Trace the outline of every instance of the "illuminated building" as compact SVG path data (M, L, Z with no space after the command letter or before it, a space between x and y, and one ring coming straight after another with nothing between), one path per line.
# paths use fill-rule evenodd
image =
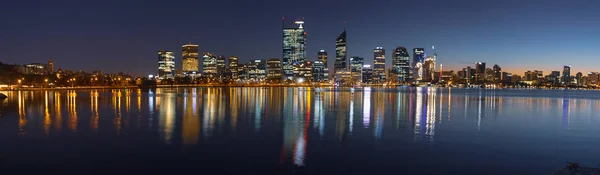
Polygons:
M413 60L412 65L413 71L413 75L412 77L414 81L422 81L422 65L424 61L425 57L425 53L424 48L414 48L413 51Z
M203 56L203 67L202 71L203 75L202 76L210 78L216 78L217 74L217 60L216 56L210 53L205 53Z
M301 82L312 79L312 63L310 62L305 61L305 62L296 63L296 65L294 65L294 75L297 79L296 80L297 82Z
M281 80L283 74L281 66L281 62L279 59L275 58L267 61L267 79L272 80L277 80L277 81Z
M231 79L236 79L240 78L238 76L238 57L236 56L230 56L229 59L229 69L228 69L230 73Z
M50 74L54 72L54 62L52 58L51 57L48 61L48 65L47 70L48 68L48 73Z
M249 79L252 79L258 81L263 80L267 78L267 66L265 61L263 60L258 59L256 60L250 61L248 64L248 71Z
M312 69L312 80L315 82L326 82L328 79L328 72L325 70L327 69L325 64L320 60L317 60L313 62Z
M563 69L563 73L562 80L561 82L566 85L569 85L570 83L570 69L571 69L570 65L564 65Z
M338 37L336 40L336 57L334 65L334 74L337 74L339 71L346 70L347 66L347 62L346 64L347 59L346 55L347 51L347 47L346 46L347 42L346 37L346 30L344 30Z
M217 61L216 67L217 73L217 77L219 78L223 78L225 77L226 69L226 57L222 55L221 55L219 56L218 56L216 61Z
M410 57L405 47L398 47L394 50L393 57L393 69L394 73L398 75L397 79L399 83L400 82L404 82L409 80ZM392 78L396 78L396 77L389 77Z
M386 81L385 66L385 49L384 49L381 47L376 47L374 50L374 72L373 81L377 82L378 83L383 83Z
M238 64L237 66L238 78L242 80L250 79L249 78L248 72L248 68L247 64Z
M374 73L372 67L371 69L371 65L364 65L362 69L362 82L365 84L371 84L373 81L372 77L373 73Z
M306 54L305 50L306 38L306 33L303 27L304 21L298 20L293 21L293 24L289 24L290 21L282 17L283 37L283 72L284 76L289 79L293 77L294 73L294 64L297 63L306 61Z
M175 58L172 51L168 51L164 50L162 51L158 51L158 73L159 79L165 79L172 78L174 77L175 69Z
M197 72L199 71L198 56L198 45L191 44L187 44L182 46L182 71L187 72Z
M441 75L440 80L443 82L450 82L454 76L456 76L455 72L453 71L441 71Z
M476 83L481 84L485 83L485 75L486 63L484 62L477 62L475 66L475 79Z
M468 67L463 69L462 72L459 72L459 77L465 81L465 83L473 83L474 78L475 74L475 69L472 69L469 65Z
M512 78L512 74L507 72L502 72L502 83L505 84L512 84L513 82Z
M321 73L326 75L324 75L325 80L327 80L329 79L329 75L328 60L327 61L328 57L327 52L324 50L320 50L317 55L317 60L322 62L324 66L323 73Z
M425 82L431 82L434 80L435 66L435 60L433 57L429 57L427 58L426 58L423 64L423 74L422 80Z
M364 58L355 56L350 58L350 70L353 83L362 82L362 70L364 62Z

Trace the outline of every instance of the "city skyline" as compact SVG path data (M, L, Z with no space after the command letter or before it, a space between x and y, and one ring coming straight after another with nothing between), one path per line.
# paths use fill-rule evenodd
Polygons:
M598 20L596 1L581 1L574 3L559 1L530 1L523 3L516 1L491 2L465 1L451 3L442 1L421 2L381 1L390 4L382 7L359 1L351 1L341 4L330 2L318 2L321 6L315 6L316 1L292 3L297 8L283 9L291 4L276 1L265 2L263 6L251 5L250 11L236 12L247 7L243 2L226 10L227 14L222 16L204 15L231 7L225 2L192 3L189 7L181 7L152 1L140 6L133 6L136 2L95 2L88 5L41 2L31 7L22 2L10 2L4 12L8 24L1 36L4 42L0 42L0 60L8 64L17 63L45 62L49 58L54 58L57 68L92 71L101 70L108 72L127 72L134 75L143 76L154 72L155 62L147 60L156 59L155 50L171 50L177 61L181 60L180 45L190 42L199 45L199 53L209 52L218 55L237 55L241 62L257 59L281 58L281 17L304 17L309 40L306 50L308 60L317 60L317 51L324 50L333 54L335 45L330 42L346 27L348 38L348 57L356 56L365 58L365 63L372 64L371 49L380 46L388 49L388 56L394 48L401 46L410 49L435 45L439 57L435 64L443 64L446 70L459 70L478 61L502 65L505 71L518 74L528 70L541 70L548 72L562 69L561 65L568 64L573 67L572 73L596 71L597 57L600 53L594 49L594 38L600 38L595 31L600 25L592 22ZM191 25L185 28L157 26L156 20L166 20L174 24L186 19L174 19L180 15L193 15L201 25ZM215 7L204 11L183 12L177 8L191 8L195 6L210 5ZM428 13L417 13L414 7L426 7ZM151 11L164 6L165 11L174 13L157 13ZM405 12L396 11L395 5L406 7ZM32 8L33 13L18 10L26 7ZM391 61L386 58L386 67L392 67ZM332 15L323 8L339 12ZM243 29L233 26L243 26L244 32L235 32ZM204 24L211 26L223 26L207 28ZM119 60L124 64L113 64ZM411 28L400 26L410 24ZM108 11L115 15L105 15ZM579 9L574 12L567 9ZM399 24L391 21L400 20ZM76 7L87 7L81 10ZM431 54L426 48L425 53Z

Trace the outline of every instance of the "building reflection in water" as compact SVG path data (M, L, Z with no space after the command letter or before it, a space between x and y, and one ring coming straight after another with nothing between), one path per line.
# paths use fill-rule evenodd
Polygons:
M241 88L229 88L229 100L230 108L229 106L230 116L230 126L231 130L235 132L237 127L238 117L238 112L240 109L240 96L242 95L240 89Z
M26 109L25 95L24 92L20 91L18 91L18 112L19 118L18 122L19 134L21 135L25 135L26 133L25 128L27 124Z
M204 112L202 124L202 134L204 138L207 138L213 135L213 130L215 127L216 120L217 116L217 103L218 99L216 90L213 88L207 88L206 97L204 100L203 104L205 104L203 110Z
M371 101L371 88L369 87L365 87L363 91L363 100L364 98L363 105L363 126L364 128L368 128L370 124L370 119Z
M292 154L292 163L298 166L304 166L304 160L308 143L308 129L310 128L311 116L310 109L311 111L311 93L310 88L305 89L303 88L285 88L283 92L284 103L283 106L283 140L280 163L284 164Z
M51 115L49 111L49 93L48 91L44 91L44 127L43 126L45 135L49 135L52 122Z
M99 95L98 90L92 90L90 93L90 107L91 113L90 126L93 133L97 133L98 129L99 121L98 102L98 97Z
M563 129L570 129L569 126L570 121L569 118L570 118L569 111L569 99L565 97L563 97L562 102L562 112L563 110L562 117L562 123Z
M121 131L122 122L122 118L121 103L122 94L120 90L112 90L112 101L114 114L113 123L114 128L117 135L120 135Z
M427 103L427 119L426 124L427 122L425 136L427 137L429 141L434 141L435 130L436 120L436 102L435 104L436 96L436 88L428 88L427 93L427 98L428 96Z
M68 119L68 128L73 132L77 132L78 117L77 112L77 106L76 108L77 103L76 99L77 95L77 92L73 90L72 91L68 91L67 97L68 111L69 114Z
M416 88L416 104L414 128L414 140L420 140L425 139L430 142L434 141L435 130L436 120L436 101L435 103L437 93L435 88Z
M374 119L374 135L377 140L380 140L382 136L384 118L386 105L385 102L385 98L382 92L377 92L375 93L374 104L374 108L375 112Z
M197 93L196 95L197 89L193 88L191 89L184 89L183 100L184 105L183 111L182 138L183 144L197 144L198 140L200 136L200 120L199 116L197 112Z
M175 122L176 109L175 104L175 95L171 92L165 92L161 93L157 88L157 104L159 107L159 132L165 143L170 144L172 140Z

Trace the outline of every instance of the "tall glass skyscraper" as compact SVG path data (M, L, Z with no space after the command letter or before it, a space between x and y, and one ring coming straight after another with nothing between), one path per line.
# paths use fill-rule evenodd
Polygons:
M171 51L161 50L163 51L158 51L158 69L159 79L173 78L174 77L175 69L175 60L174 62L175 57L173 56L173 52Z
M355 57L355 56L350 58L350 69L351 75L353 82L362 82L362 70L364 63L364 58L360 57Z
M345 70L347 67L347 62L346 64L347 56L346 58L347 49L347 45L346 47L347 42L346 37L346 30L344 30L338 37L336 40L336 57L334 65L334 74L335 74L340 71Z
M425 53L424 48L414 48L413 51L413 60L412 65L414 73L413 74L413 79L416 81L421 81L422 79L422 72L423 74L422 65L423 64L425 57Z
M305 50L306 40L306 33L303 27L304 21L298 20L293 21L293 24L287 24L291 21L287 21L284 17L282 20L283 36L283 54L282 59L283 69L283 73L286 78L292 78L294 74L294 63L301 63L306 61L306 54Z
M561 81L562 83L567 85L570 84L570 69L571 69L570 65L564 65L563 70L562 81Z
M182 46L182 71L187 72L198 72L199 68L198 59L198 45L192 44L191 43Z
M385 67L385 49L384 49L381 47L376 47L374 50L374 72L373 81L380 83L381 83L385 82L386 78Z
M397 47L394 51L393 64L393 68L394 72L399 76L397 77L399 82L404 82L409 80L410 61L410 57L405 47ZM394 77L389 77L392 78Z
M203 64L202 76L212 78L216 77L217 73L217 60L216 56L210 53L205 53L203 56Z
M320 73L322 74L326 77L320 77L320 81L325 81L329 79L329 76L328 61L327 62L328 57L327 52L325 50L321 50L317 53L318 59L317 57L317 61L320 61L324 66L324 68L322 69L317 69L324 72Z

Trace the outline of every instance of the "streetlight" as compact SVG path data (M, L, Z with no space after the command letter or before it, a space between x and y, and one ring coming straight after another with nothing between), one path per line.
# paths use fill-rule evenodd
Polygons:
M48 83L48 79L47 78L44 80L45 82L47 88Z

